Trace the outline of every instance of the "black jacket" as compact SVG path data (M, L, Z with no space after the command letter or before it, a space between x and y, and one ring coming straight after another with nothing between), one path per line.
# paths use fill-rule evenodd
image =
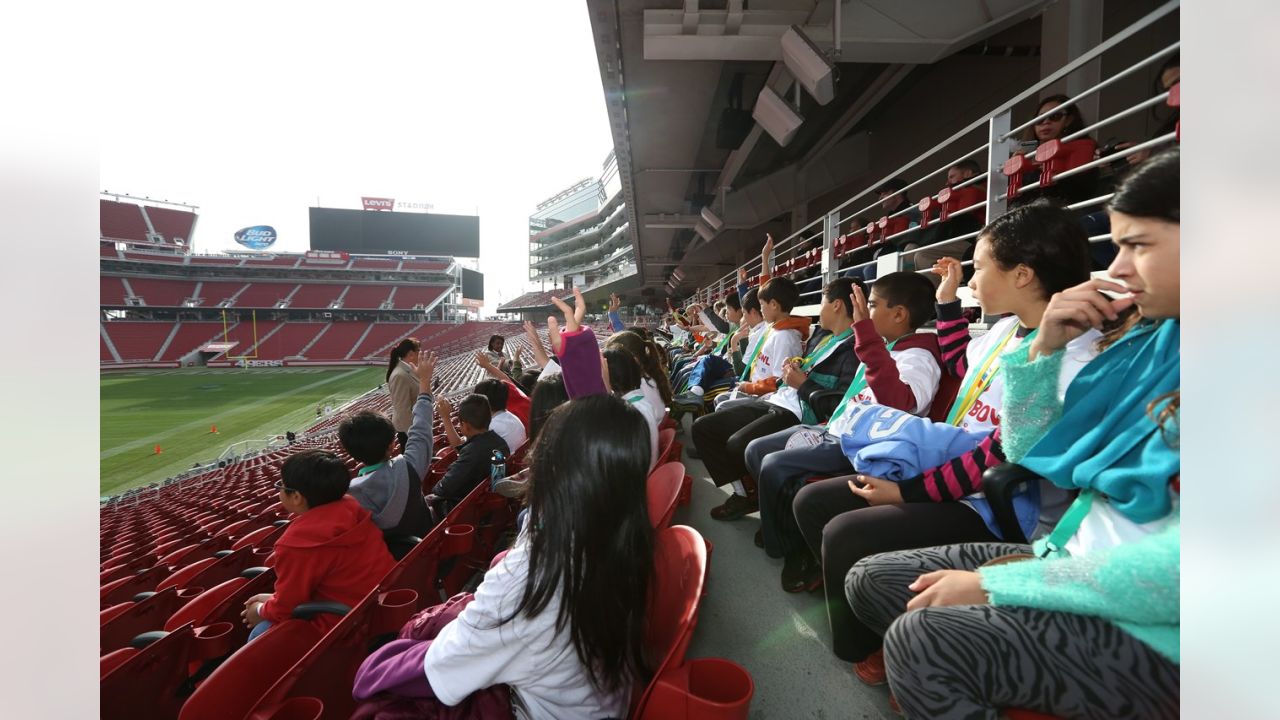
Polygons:
M474 436L458 447L458 456L432 490L433 494L441 498L453 501L460 501L483 480L489 477L493 450L498 449L509 457L510 451L505 441L494 430L488 430L481 434Z

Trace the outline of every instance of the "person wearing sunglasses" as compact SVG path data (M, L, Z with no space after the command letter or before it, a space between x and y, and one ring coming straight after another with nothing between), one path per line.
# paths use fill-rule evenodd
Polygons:
M380 531L373 522L371 514L347 493L351 476L344 463L332 452L314 449L302 451L287 458L281 466L281 479L275 483L280 503L293 517L275 545L265 564L275 569L276 579L273 592L253 596L247 600L242 615L244 624L251 628L250 642L276 624L288 620L297 604L314 601L332 601L353 607L377 585L394 564ZM339 617L321 612L309 621L324 633L337 624Z
M1066 95L1056 94L1044 98L1037 107L1034 115L1039 119L1025 130L1021 136L1023 152L1033 157L1039 146L1052 140L1063 140L1088 126L1077 105L1066 104L1069 99ZM1010 203L1010 207L1028 204L1038 198L1046 198L1057 204L1071 204L1098 196L1099 171L1095 168L1069 177L1055 179L1052 185L1046 188L1036 188L1022 192ZM1036 167L1023 175L1023 186L1040 181L1040 169ZM1075 139L1092 140L1088 135Z

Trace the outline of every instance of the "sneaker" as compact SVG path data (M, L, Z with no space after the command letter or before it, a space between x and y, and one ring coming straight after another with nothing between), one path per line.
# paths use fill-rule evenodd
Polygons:
M710 511L710 516L714 519L724 521L736 520L758 510L758 505L755 497L747 497L734 493L721 505L714 508Z
M759 548L764 548L764 542L763 537L762 530L757 530L753 538L755 546Z
M785 559L781 575L781 583L784 591L790 593L808 592L816 589L823 584L822 569L820 564L806 548L789 554Z
M672 401L672 406L692 406L701 407L704 403L703 395L690 392L685 392L674 397Z
M527 478L521 474L516 474L499 479L494 485L492 492L506 498L523 498L527 489Z
M887 675L884 660L883 649L875 652L862 661L854 663L853 670L858 679L865 684L871 686L883 685L887 683Z

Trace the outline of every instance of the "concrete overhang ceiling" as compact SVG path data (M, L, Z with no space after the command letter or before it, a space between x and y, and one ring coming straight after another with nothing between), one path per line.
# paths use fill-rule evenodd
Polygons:
M866 137L857 135L856 124L895 90L915 66L936 61L1040 13L1051 0L848 0L839 9L839 52L835 48L836 6L832 0L721 0L717 3L646 0L588 0L591 21L641 285L666 290L674 268L683 267L684 284L695 285L731 259L743 235L830 188L853 180L867 168ZM794 103L796 81L782 62L782 35L794 25L836 66L835 99L824 107L803 95L804 122L794 140L780 148L755 121L735 150L717 142L734 77L742 78L742 109L750 111L764 87ZM694 232L703 207L711 207L724 222L723 235L709 243Z

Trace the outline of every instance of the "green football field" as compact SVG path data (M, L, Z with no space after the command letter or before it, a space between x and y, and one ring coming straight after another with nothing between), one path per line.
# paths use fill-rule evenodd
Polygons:
M132 487L158 481L192 467L194 463L215 460L232 442L261 440L290 431L300 433L316 421L315 408L321 403L337 406L383 383L385 370L377 367L345 367L337 368L274 368L218 369L201 368L108 373L101 375L100 494L113 495ZM211 433L211 425L216 425L218 434ZM156 444L163 452L154 454Z

